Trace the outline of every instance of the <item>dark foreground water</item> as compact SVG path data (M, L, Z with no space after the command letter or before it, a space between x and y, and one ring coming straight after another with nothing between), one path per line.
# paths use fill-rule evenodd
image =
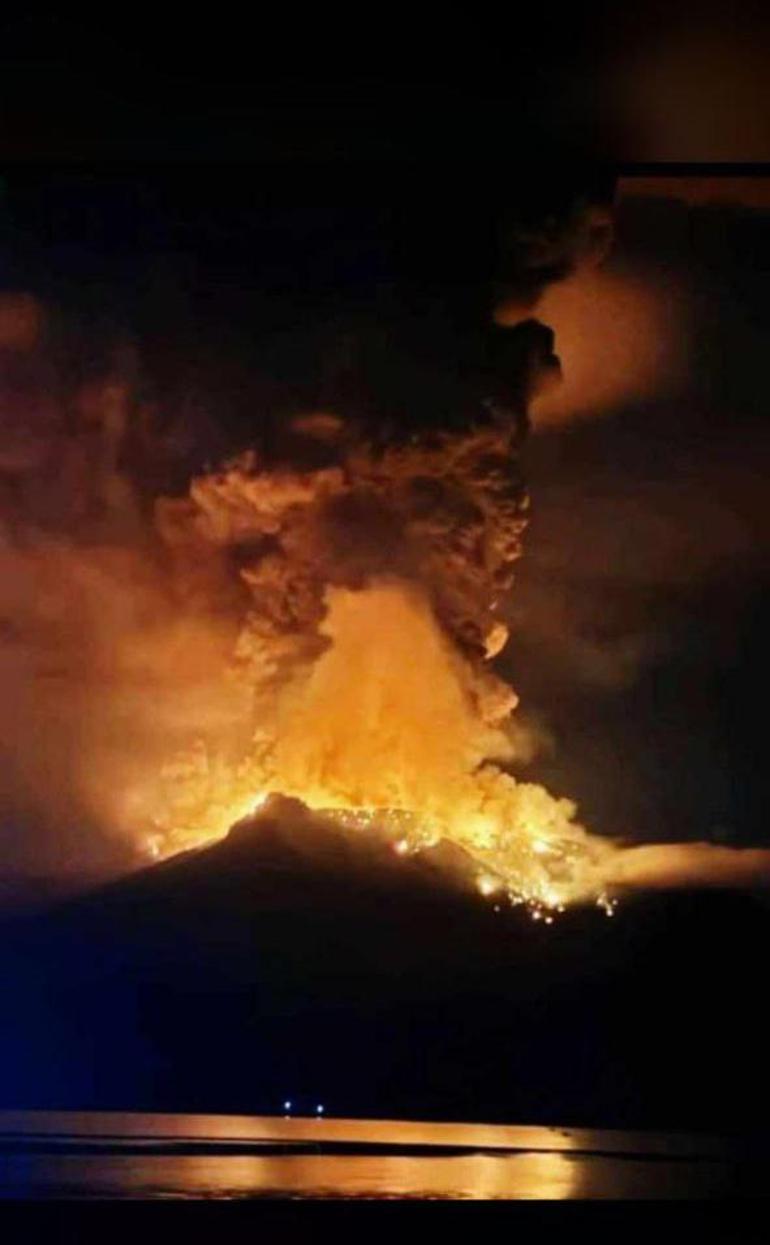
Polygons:
M770 1166L767 1155L720 1138L680 1134L641 1134L532 1127L421 1123L394 1121L106 1113L0 1112L0 1196L7 1199L68 1198L170 1199L327 1198L554 1199L682 1199L766 1195Z

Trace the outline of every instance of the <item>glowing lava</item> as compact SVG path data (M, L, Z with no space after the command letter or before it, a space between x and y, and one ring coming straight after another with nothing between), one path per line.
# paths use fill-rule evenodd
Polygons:
M577 900L593 899L612 910L602 879L613 845L588 835L575 820L575 806L534 784L518 782L497 763L515 759L516 750L502 723L494 727L480 717L472 692L472 673L435 621L426 598L412 584L380 580L359 591L337 588L328 593L328 612L320 630L330 644L309 668L273 694L269 730L265 718L245 754L233 765L199 747L167 770L152 846L161 853L197 846L225 834L232 823L251 812L268 791L281 792L363 831L374 824L392 836L395 850L404 855L446 840L463 849L482 895L506 894L513 903L525 902L538 920Z

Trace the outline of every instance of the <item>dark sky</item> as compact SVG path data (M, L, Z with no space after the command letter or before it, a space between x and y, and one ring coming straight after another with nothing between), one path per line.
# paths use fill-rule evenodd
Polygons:
M1 35L0 114L4 119L0 148L5 158L83 160L276 159L280 160L371 159L549 161L558 150L628 161L761 160L768 157L770 134L763 67L768 45L768 23L759 13L738 15L717 5L675 6L654 3L641 10L585 5L558 11L526 5L498 18L443 12L439 22L395 9L384 15L285 14L276 9L236 21L188 12L183 22L157 12L118 23L53 15L4 17Z
M299 22L275 12L251 23L194 19L128 23L120 30L111 22L84 23L56 17L14 18L3 22L3 101L8 122L4 137L6 155L36 158L177 159L192 158L311 160L334 158L474 158L511 149L517 143L532 147L552 136L572 146L583 141L595 116L593 93L580 92L590 44L593 57L602 56L602 39L583 30L584 21L563 16L558 24L520 21L513 36L499 40L494 29L444 14L438 24L392 13L385 19L348 15L337 23L329 13L305 14Z

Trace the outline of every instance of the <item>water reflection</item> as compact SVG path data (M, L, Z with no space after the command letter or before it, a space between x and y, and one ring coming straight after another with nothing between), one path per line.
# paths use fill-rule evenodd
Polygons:
M34 1197L43 1194L83 1196L242 1198L273 1195L293 1197L492 1199L562 1199L574 1195L576 1170L570 1159L558 1154L480 1155L439 1157L319 1155L151 1156L22 1156L4 1164L0 1179L0 1190L4 1195Z
M6 1198L75 1197L118 1198L209 1198L228 1199L261 1197L314 1198L557 1199L637 1199L714 1198L735 1193L734 1174L727 1165L704 1162L665 1163L579 1155L553 1154L481 1155L434 1157L325 1155L133 1156L111 1154L97 1157L68 1155L16 1156L4 1161L0 1170L0 1196ZM740 1191L745 1196L763 1196L765 1179L763 1174L755 1189L743 1182Z
M667 1134L640 1135L537 1128L368 1121L277 1119L252 1117L166 1116L84 1113L0 1112L0 1197L92 1197L219 1198L276 1197L518 1199L713 1197L731 1192L736 1171L730 1149L721 1139ZM759 1179L741 1174L743 1194L764 1193L764 1168ZM388 1147L409 1147L408 1152L389 1152Z

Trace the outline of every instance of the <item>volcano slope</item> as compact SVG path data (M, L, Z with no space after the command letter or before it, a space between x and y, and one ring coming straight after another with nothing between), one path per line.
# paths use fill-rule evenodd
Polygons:
M761 893L681 892L623 900L612 920L595 908L573 909L546 926L521 909L479 895L459 857L443 846L413 857L400 857L384 834L344 827L289 800L275 799L212 846L181 855L30 918L6 920L2 945L0 1105L7 1107L90 1108L273 1113L289 1098L300 1115L321 1104L333 1115L581 1124L764 1132L770 1097L765 1071L769 1032L762 996L770 910Z

